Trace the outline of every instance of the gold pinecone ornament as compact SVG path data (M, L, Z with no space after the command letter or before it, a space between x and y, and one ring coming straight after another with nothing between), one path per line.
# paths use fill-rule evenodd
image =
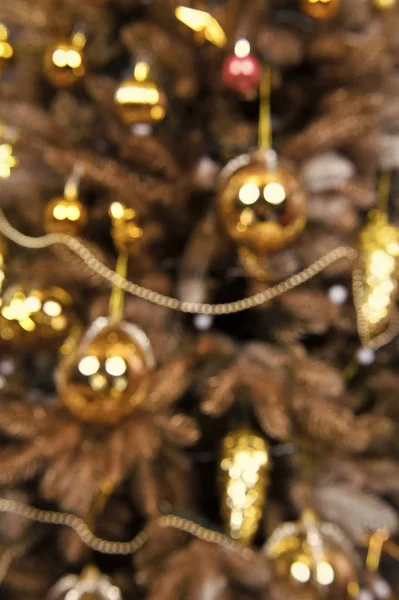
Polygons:
M262 516L266 501L270 464L269 448L267 442L246 426L230 433L223 439L220 466L220 485L222 497L221 502L221 510L226 529L231 537L248 545L255 536Z
M353 290L357 313L359 333L365 345L378 341L379 337L385 334L392 324L396 314L396 303L398 295L399 261L399 228L389 224L387 215L375 209L371 214L369 221L361 232L360 237L358 265L354 272Z

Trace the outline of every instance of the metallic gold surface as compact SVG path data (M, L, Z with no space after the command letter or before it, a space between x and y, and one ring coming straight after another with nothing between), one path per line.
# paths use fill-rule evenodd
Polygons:
M346 600L357 597L359 590L356 567L351 556L351 547L347 545L347 541L339 529L330 524L319 523L315 515L310 511L305 511L300 522L286 523L277 528L268 541L265 550L272 562L272 567L276 577L284 581L289 581L293 588L305 590L311 594L316 592L317 596L329 600Z
M46 50L43 67L45 75L50 83L56 87L69 87L75 84L84 77L86 70L86 62L82 47L78 45L72 40L68 41L60 41Z
M129 208L121 202L113 202L110 207L109 212L112 224L112 238L117 249L122 252L126 252L131 255L136 253L139 250L141 241L143 234L143 230L138 224L135 210L133 208Z
M14 49L9 39L9 32L7 27L2 23L0 23L0 72L5 71L8 67L14 55Z
M78 323L73 308L73 302L71 296L63 289L55 286L41 289L30 289L25 286L13 285L6 290L2 299L0 314L0 338L12 344L24 346L43 342L57 348L66 337L71 328Z
M166 96L154 82L148 79L142 81L135 78L130 78L122 81L117 89L115 93L114 99L117 111L122 121L127 125L133 125L139 123L153 123L161 121L165 116L166 112L167 102Z
M72 597L75 600L122 600L122 595L120 589L112 584L111 580L100 572L96 567L88 565L80 575L67 575L61 578L49 592L46 597L46 600L67 600Z
M399 228L389 224L387 216L376 210L371 213L369 221L363 229L360 235L359 259L357 268L361 278L354 287L356 308L358 313L359 328L366 342L380 335L386 330L396 313L396 303L398 295L399 260Z
M373 4L373 5L377 10L382 11L389 10L397 6L397 0L372 0Z
M218 194L218 211L221 224L231 239L235 241L239 248L245 248L258 255L262 256L285 247L298 236L305 226L307 211L307 200L305 192L298 179L285 167L278 165L273 151L267 150L235 158L224 168Z
M227 530L232 538L247 544L251 542L256 533L265 508L268 480L268 474L270 467L269 447L266 441L248 428L243 427L227 435L223 440L220 464L220 483L222 494L222 514Z
M100 317L94 321L77 346L59 365L57 376L57 386L61 399L71 412L84 421L99 422L112 424L131 412L146 399L150 377L153 366L153 359L149 341L144 332L134 325L125 322L113 323L108 318Z
M78 198L70 199L60 196L53 199L49 202L45 210L44 221L44 227L46 232L51 233L62 233L77 236L87 223L88 219L88 213L86 208Z
M301 0L301 8L304 13L313 18L319 20L327 20L331 19L336 16L340 8L341 0Z

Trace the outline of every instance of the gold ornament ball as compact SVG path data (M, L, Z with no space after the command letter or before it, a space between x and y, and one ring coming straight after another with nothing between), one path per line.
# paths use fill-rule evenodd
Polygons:
M0 314L0 338L12 345L28 347L32 344L42 343L48 348L58 348L66 337L72 327L78 323L73 307L72 297L63 289L55 286L46 288L31 289L18 285L7 288L2 299Z
M96 567L89 565L80 575L68 574L61 578L49 592L46 596L44 600L66 600L71 597L82 600L122 600L122 595L120 589L106 576L101 573Z
M141 329L132 324L123 321L114 324L104 317L99 317L89 328L76 348L60 364L57 375L57 386L61 399L71 412L84 421L112 424L129 414L138 406L144 402L147 394L153 363L151 348L147 337Z
M86 70L86 60L82 48L70 41L64 42L59 42L48 49L45 54L44 61L44 72L49 82L56 87L71 87L84 77Z
M251 155L243 155L232 160L222 172L218 195L218 211L221 224L231 239L235 241L240 249L246 249L260 257L285 247L299 235L305 226L307 215L307 200L305 192L300 182L291 171L275 163L275 155L269 153L259 152Z
M380 11L386 11L392 9L397 6L397 0L373 0L373 7Z
M352 549L346 547L347 541L339 530L330 524L320 523L313 519L310 527L306 527L303 522L295 523L286 523L277 528L267 543L266 551L272 562L272 567L275 577L280 580L289 583L292 588L306 592L310 598L319 598L321 590L323 599L330 600L350 600L357 597L359 590L357 579L357 571L354 561L350 556Z
M341 0L301 0L301 7L303 12L314 19L319 20L330 20L336 16L340 8Z
M152 124L160 121L165 117L167 105L167 101L166 96L154 82L147 79L142 81L132 78L122 81L115 93L114 99L117 111L123 123L130 126L139 123L143 123Z
M0 23L0 72L4 72L9 66L12 59L14 55L14 49L9 40L9 35L8 28L4 24Z
M49 202L45 210L44 223L46 233L62 233L75 236L82 230L87 223L88 219L88 212L85 206L77 199L70 200L61 196L55 198Z
M142 228L138 224L135 209L127 207L122 202L113 202L110 207L109 212L112 224L112 235L116 248L122 252L126 252L131 255L135 254L139 251L143 234Z

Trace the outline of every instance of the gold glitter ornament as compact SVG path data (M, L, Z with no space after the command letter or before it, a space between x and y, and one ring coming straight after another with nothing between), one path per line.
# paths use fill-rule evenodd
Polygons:
M71 39L57 42L46 51L44 59L44 72L49 82L56 87L70 87L74 85L84 77L86 72L86 59L84 54L84 50L87 40L86 36L80 31L73 35Z
M9 66L12 59L14 55L14 49L9 39L9 32L7 27L2 23L0 23L0 72L4 72Z
M301 8L303 12L314 19L319 20L330 20L336 16L340 8L341 0L301 0Z
M385 11L390 10L396 7L398 3L397 0L372 0L373 7L378 10L382 12Z
M285 582L289 582L293 589L308 593L310 597L321 598L328 600L349 600L357 597L359 590L357 579L357 567L354 559L353 549L344 535L337 527L329 523L320 523L313 511L304 511L300 522L286 522L275 529L265 546L265 552L270 559L275 577Z
M129 414L145 400L149 385L150 375L154 366L154 360L149 340L143 331L135 325L122 321L115 322L110 318L100 317L94 321L71 353L64 358L59 366L56 379L59 395L70 411L84 421L112 424Z
M89 566L83 571L81 575L67 575L61 578L49 592L44 600L69 600L70 598L74 600L122 600L122 595L120 589L112 584L111 580L100 572L95 566Z
M247 427L243 427L230 433L223 439L220 464L220 484L222 496L222 514L226 529L231 537L247 544L251 542L257 531L265 507L270 465L269 447L266 441Z
M33 289L19 285L14 285L7 288L3 296L0 312L0 338L17 346L28 347L32 344L42 344L46 347L57 348L67 336L72 327L77 325L78 321L74 311L72 297L63 289L55 286Z
M396 303L398 296L399 264L399 228L389 224L387 215L376 210L371 213L370 220L360 233L360 242L358 266L355 272L354 288L355 302L358 313L358 317L365 327L367 340L372 340L386 330L396 313Z
M264 258L267 254L284 248L298 236L305 226L307 218L307 198L303 187L294 174L286 167L278 164L277 155L273 150L267 149L239 156L228 163L221 173L218 190L217 201L219 220L223 228L230 238L235 241L240 253L243 249L253 254L258 258Z
M134 76L123 80L118 87L115 93L114 98L116 109L123 123L130 126L139 123L152 124L160 121L165 117L167 105L167 99L165 94L154 81L150 80L150 68L148 64L144 62L138 62L134 69Z

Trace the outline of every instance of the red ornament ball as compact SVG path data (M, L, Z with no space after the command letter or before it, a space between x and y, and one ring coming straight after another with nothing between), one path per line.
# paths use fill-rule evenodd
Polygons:
M258 58L252 54L242 57L233 54L225 59L222 71L222 79L224 84L229 88L247 97L253 95L259 87L261 79L262 67Z

